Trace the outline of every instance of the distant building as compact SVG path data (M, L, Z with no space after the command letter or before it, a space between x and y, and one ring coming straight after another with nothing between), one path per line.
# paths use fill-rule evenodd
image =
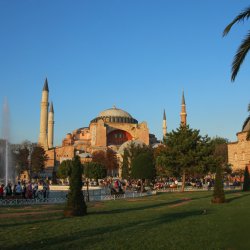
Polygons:
M248 132L250 129L250 115L245 121L243 125L242 130L236 134L237 136L237 141L228 144L228 160L229 162L232 166L233 171L238 170L244 170L246 166L246 165L250 163L250 140L246 140Z
M121 156L124 148L132 142L139 144L151 145L155 147L160 143L154 135L149 133L149 129L146 122L139 122L127 112L114 106L113 107L100 112L98 116L91 120L89 126L76 129L70 133L68 133L62 141L62 146L53 146L54 134L54 109L53 104L48 102L49 98L49 91L47 78L46 78L42 92L40 123L39 144L45 149L49 159L46 164L45 173L46 176L51 176L53 171L55 171L62 161L68 159L72 159L75 155L79 155L82 163L91 161L92 153L100 150L105 151L109 148L113 150L117 155L118 160L122 160ZM182 94L181 115L181 124L186 125L186 108L184 94ZM163 137L165 137L167 132L167 126L165 110L164 109L163 120ZM121 175L121 167L114 175L119 176Z
M117 153L121 145L129 141L139 141L145 145L154 144L159 142L154 134L149 134L149 129L146 122L142 122L140 123L127 112L114 106L99 113L100 114L90 122L89 126L76 129L70 133L68 133L62 141L62 146L53 146L54 132L54 110L52 102L49 106L49 90L47 78L46 78L42 92L41 110L40 119L40 130L38 143L45 149L49 159L46 164L45 174L51 176L53 171L55 171L57 166L64 160L68 159L72 159L75 155L79 155L83 163L91 161L91 154L95 151L101 150L106 151L108 147ZM117 171L116 175L120 175Z

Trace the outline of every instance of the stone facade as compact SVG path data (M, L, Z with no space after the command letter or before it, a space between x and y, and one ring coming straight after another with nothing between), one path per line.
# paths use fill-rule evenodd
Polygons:
M244 131L242 132L237 133L237 141L228 144L228 160L229 162L232 166L233 171L240 170L244 170L246 166L246 165L250 163L250 141L248 140L246 140L247 134L249 132Z
M42 94L41 111L40 128L39 143L46 151L49 160L46 163L46 170L55 171L63 160L72 159L75 155L79 155L82 163L91 161L91 154L96 151L101 150L105 151L109 148L113 150L117 155L117 159L122 159L119 149L125 147L129 141L129 143L133 141L137 144L142 144L156 146L160 144L155 135L149 133L149 129L146 122L142 122L140 123L127 112L121 109L114 107L103 111L95 118L90 122L89 126L76 129L70 133L68 133L62 141L61 146L53 147L54 127L54 111L52 102L48 113L48 104L49 92L47 79L46 78ZM182 97L181 112L181 124L186 125L186 117L187 117L185 100L183 91ZM165 136L167 132L167 124L165 111L164 109L163 124L163 136ZM121 168L118 172L120 173Z
M237 141L228 144L228 160L230 164L231 164L234 171L237 170L244 170L247 164L248 166L250 162L250 140L247 140L247 136L249 131L250 131L250 115L245 121L242 128L242 131L237 133Z
M91 154L96 151L101 150L106 151L109 147L118 154L119 147L128 141L139 141L144 144L148 145L152 142L156 142L157 141L154 135L150 135L148 127L146 122L138 123L130 114L123 110L113 107L113 108L102 111L99 115L90 122L89 126L77 129L66 135L62 142L61 146L48 149L46 152L49 158L46 164L46 168L56 168L63 160L72 159L75 155L79 155L82 163L91 161Z

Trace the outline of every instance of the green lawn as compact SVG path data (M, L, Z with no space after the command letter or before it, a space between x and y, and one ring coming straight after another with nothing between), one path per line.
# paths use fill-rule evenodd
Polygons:
M63 218L63 205L39 205L20 207L0 207L0 249L100 249L203 249L250 249L250 194L237 191L225 194L229 202L219 205L211 204L211 192L173 193L159 194L155 196L126 200L88 203L88 215L84 217Z

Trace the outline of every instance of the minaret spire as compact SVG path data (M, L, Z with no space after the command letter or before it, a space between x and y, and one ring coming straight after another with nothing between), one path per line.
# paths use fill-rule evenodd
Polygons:
M48 91L49 93L48 83L47 76L44 83L43 91Z
M163 117L163 127L162 125L163 133L163 138L165 138L167 133L167 128L166 115L165 110L164 108Z
M48 148L53 148L54 132L54 113L53 102L51 102L50 105L48 117Z
M47 131L48 129L48 105L49 91L47 78L46 77L44 84L44 86L42 92L41 108L40 115L40 131L38 143L46 150L48 149Z
M185 101L184 90L182 92L182 105L185 105Z
M186 106L185 101L184 90L182 91L182 95L181 110L180 116L181 118L181 124L182 126L186 126L187 124L187 119Z

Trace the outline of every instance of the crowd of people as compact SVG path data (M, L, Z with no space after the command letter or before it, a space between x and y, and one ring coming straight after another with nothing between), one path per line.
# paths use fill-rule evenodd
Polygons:
M1 184L0 189L0 199L9 198L20 198L25 199L44 198L48 198L49 194L50 186L49 188L49 183L44 181L40 182L33 182L33 183L29 181L28 183L20 181L19 181L13 185L9 182L6 186L3 184ZM42 197L38 197L39 192L40 193Z

